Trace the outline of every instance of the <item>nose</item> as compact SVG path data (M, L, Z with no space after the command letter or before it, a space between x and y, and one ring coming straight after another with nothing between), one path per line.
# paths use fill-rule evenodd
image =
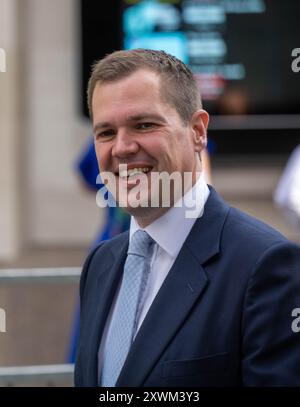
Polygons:
M123 158L129 156L127 155L135 154L139 150L139 146L135 139L134 135L129 131L124 129L120 129L114 139L114 144L112 150L112 154L114 157Z

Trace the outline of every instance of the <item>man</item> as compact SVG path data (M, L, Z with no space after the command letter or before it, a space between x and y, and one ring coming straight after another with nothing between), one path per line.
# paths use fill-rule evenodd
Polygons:
M300 304L300 250L272 228L226 204L211 187L207 186L201 173L200 153L205 148L208 114L202 109L198 88L189 69L175 58L161 51L133 50L115 52L96 64L89 83L88 98L94 129L95 148L102 176L106 177L113 194L132 216L130 231L99 245L89 256L84 265L80 284L81 306L81 332L75 371L75 385L82 386L300 386L300 344L295 321L296 311ZM165 184L157 183L156 174L180 174L186 182L182 184L176 182L168 184L170 195L169 205L163 196ZM108 174L113 174L117 187L110 183Z

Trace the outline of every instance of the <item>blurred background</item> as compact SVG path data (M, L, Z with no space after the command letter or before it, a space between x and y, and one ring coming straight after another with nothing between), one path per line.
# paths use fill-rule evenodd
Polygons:
M124 48L142 48L163 49L186 62L195 74L203 98L204 108L212 114L208 133L213 185L229 203L265 221L296 242L300 242L300 174L300 156L295 157L295 150L300 142L300 64L296 59L300 45L300 4L294 1L266 0L116 0L112 1L84 0L0 0L0 264L0 272L9 269L80 267L89 249L95 242L114 234L125 227L124 219L114 215L112 232L108 211L96 207L94 181L87 173L94 174L87 161L91 160L91 125L87 116L86 87L92 63L111 51ZM17 366L51 364L61 364L72 361L72 349L76 327L78 281L63 283L59 281L49 284L31 281L20 284L0 283L0 307L6 312L6 332L0 332L0 366ZM293 167L287 166L294 151Z

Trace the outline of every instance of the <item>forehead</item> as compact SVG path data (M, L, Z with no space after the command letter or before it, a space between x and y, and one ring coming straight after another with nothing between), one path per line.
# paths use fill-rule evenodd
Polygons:
M105 111L107 107L124 107L124 105L129 105L135 102L141 104L162 102L160 90L160 77L154 72L147 70L140 70L135 72L129 76L113 82L97 83L93 95L92 103L93 113L97 113L98 109Z

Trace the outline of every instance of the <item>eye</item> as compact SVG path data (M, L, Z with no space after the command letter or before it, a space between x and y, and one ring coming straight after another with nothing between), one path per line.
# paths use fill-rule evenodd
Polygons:
M156 126L156 124L154 123L148 122L144 122L142 123L138 123L136 127L138 128L136 129L145 130L150 129Z
M95 134L95 138L96 140L103 139L111 138L115 133L113 129L109 129L105 130L101 132Z

